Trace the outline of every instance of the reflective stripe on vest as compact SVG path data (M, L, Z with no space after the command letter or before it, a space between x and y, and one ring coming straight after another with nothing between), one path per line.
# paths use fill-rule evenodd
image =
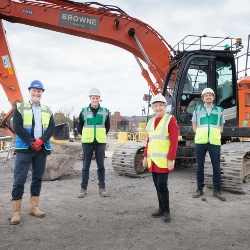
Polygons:
M204 144L209 143L215 145L221 145L221 130L223 115L223 108L214 105L209 116L206 109L203 104L202 105L195 108L196 114L196 123L197 125L195 137L195 143L200 144Z
M32 130L33 113L31 104L29 102L25 102L23 103L18 103L17 105L17 109L20 113L22 116L23 122L23 126L31 136ZM42 121L42 133L44 134L47 129L49 125L50 118L52 114L52 109L48 106L40 104L41 111ZM15 149L28 149L29 145L22 140L18 135L16 135L15 144ZM50 140L46 141L44 144L46 150L51 150Z
M147 155L148 167L149 169L152 165L152 161L160 168L168 168L168 162L167 158L169 150L170 142L168 129L168 125L172 116L167 114L163 116L156 128L154 129L155 118L152 118L149 122L147 126L147 132L149 140L148 144Z
M94 140L95 137L97 141L99 143L106 143L106 133L105 122L108 116L108 109L101 107L100 106L97 113L95 117L90 107L87 107L82 109L82 115L84 123L84 125L82 129L82 142L85 143L92 143Z

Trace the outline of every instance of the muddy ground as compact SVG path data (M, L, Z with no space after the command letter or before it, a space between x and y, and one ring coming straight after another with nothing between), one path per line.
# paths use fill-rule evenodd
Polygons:
M225 192L228 201L222 202L212 196L212 190L205 187L204 199L195 199L191 197L196 188L195 171L195 166L187 167L180 167L170 174L169 182L172 223L164 223L161 218L153 218L149 215L157 208L157 199L151 176L143 178L131 178L117 175L112 168L111 162L112 152L108 151L105 161L106 169L106 185L109 197L99 197L98 190L96 168L95 161L92 161L88 193L86 197L82 199L76 198L80 189L81 175L81 160L77 161L71 169L57 180L43 183L40 201L40 209L46 212L46 217L41 219L33 217L28 214L29 204L29 193L30 177L26 183L22 206L22 224L14 226L9 224L7 219L11 214L11 194L13 175L13 165L10 161L5 164L5 158L0 158L0 249L25 249L29 250L58 249L96 249L100 250L113 249L134 249L138 250L167 249L177 250L196 249L245 250L250 248L250 196L249 191L246 195Z

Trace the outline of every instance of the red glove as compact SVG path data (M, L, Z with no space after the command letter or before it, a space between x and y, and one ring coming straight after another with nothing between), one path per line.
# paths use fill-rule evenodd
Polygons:
M36 139L35 141L30 143L32 149L37 150L35 151L39 151L43 148L41 147L44 143L45 142L41 139Z

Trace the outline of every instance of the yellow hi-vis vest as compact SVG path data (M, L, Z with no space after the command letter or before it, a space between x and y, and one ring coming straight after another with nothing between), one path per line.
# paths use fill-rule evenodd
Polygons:
M97 141L99 143L106 143L106 133L105 122L108 117L108 113L109 113L108 109L107 109L103 107L99 107L97 114L94 116L90 107L87 107L82 109L82 116L84 123L84 125L82 129L82 142L85 143L92 143L94 140L95 137Z
M152 118L148 123L147 128L146 128L149 140L148 145L147 154L148 168L150 168L152 164L152 160L159 168L168 168L168 162L167 158L169 150L170 142L168 129L168 125L172 116L167 114L165 114L155 129L154 128L155 118Z
M28 133L31 134L32 132L32 127L33 113L32 108L30 102L24 102L22 103L18 103L17 105L17 109L20 113L22 116L23 122L23 126ZM40 103L42 122L42 134L44 134L47 129L49 125L50 118L52 114L52 110L51 107L41 104ZM16 134L15 143L15 149L28 149L29 145L25 142L17 135ZM51 150L50 140L46 141L44 144L46 150Z
M195 137L195 143L198 144L204 144L209 143L215 145L221 145L221 128L223 121L223 108L217 106L213 106L210 114L209 116L204 105L202 105L200 106L195 107L196 123L197 125Z

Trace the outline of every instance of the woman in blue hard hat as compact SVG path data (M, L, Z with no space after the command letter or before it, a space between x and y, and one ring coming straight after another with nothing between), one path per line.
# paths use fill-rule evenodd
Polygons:
M9 224L15 225L20 223L21 219L21 204L28 172L31 165L32 169L32 178L30 188L30 208L29 213L34 216L41 218L45 216L45 213L39 210L38 206L43 174L44 174L46 163L46 157L51 153L50 138L53 135L55 127L52 111L50 107L40 103L43 93L45 90L42 83L38 80L33 80L28 88L30 96L30 100L29 101L17 104L13 114L13 126L16 134L15 143L15 154L16 152L14 171L14 180L12 192L12 200L13 214Z
M165 97L163 97L160 93L152 98L151 103L152 108L156 116L149 121L147 125L147 132L148 138L146 146L144 153L143 166L148 168L149 171L152 172L153 181L157 192L159 206L158 211L152 214L153 217L159 217L163 215L163 220L166 222L171 222L169 203L168 176L169 172L174 172L174 162L178 145L178 140L179 128L176 119L171 115L166 114L166 109L167 105Z

